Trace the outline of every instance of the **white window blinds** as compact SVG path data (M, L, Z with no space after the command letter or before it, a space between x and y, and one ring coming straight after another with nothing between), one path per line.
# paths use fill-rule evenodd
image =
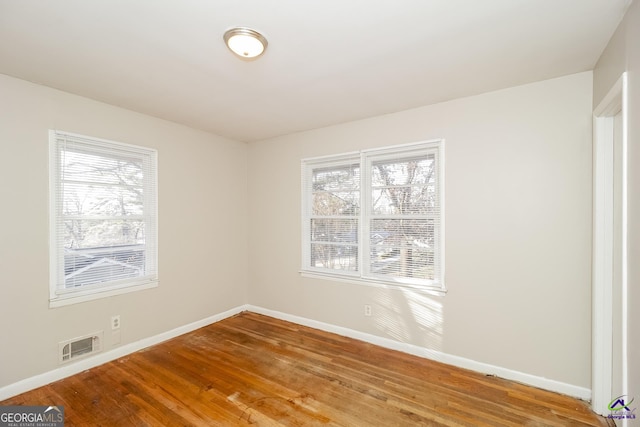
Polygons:
M338 277L343 276L368 281L417 286L443 290L444 247L442 214L443 188L443 141L436 141L367 151L339 156L303 160L303 271Z
M82 136L58 131L51 131L50 137L51 151L50 173L51 185L51 201L52 299L68 293L136 285L157 280L157 154L155 150Z
M358 271L358 256L360 200L360 170L358 162L353 162L351 158L328 165L321 165L309 171L309 193L311 200L309 210L310 266L314 268L336 270L343 271L346 275Z

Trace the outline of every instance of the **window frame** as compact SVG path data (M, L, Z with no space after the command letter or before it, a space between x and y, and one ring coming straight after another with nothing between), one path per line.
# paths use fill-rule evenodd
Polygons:
M49 223L50 270L49 291L49 307L53 308L156 287L158 286L158 243L157 150L145 147L134 145L57 130L49 130ZM142 216L145 228L145 269L148 273L141 276L70 288L65 288L65 257L64 238L60 235L61 225L67 216L62 211L63 202L61 156L65 149L62 140L85 145L88 153L98 154L113 158L124 152L129 156L140 160L143 165L143 185L144 191Z
M301 159L302 233L302 267L300 272L303 277L317 278L397 289L408 289L442 295L446 294L445 277L445 186L444 179L445 164L444 159L445 143L444 139L431 140L364 150L341 154ZM377 160L393 160L428 154L434 154L436 172L435 173L438 211L435 229L435 251L434 272L435 276L433 280L425 279L398 278L389 276L378 275L370 271L371 265L369 258L372 244L366 236L370 236L370 220L376 216L371 212L372 192L371 175L372 163ZM311 265L311 227L312 195L311 186L314 170L358 163L360 170L360 185L359 212L356 217L358 222L357 257L357 271L334 270Z

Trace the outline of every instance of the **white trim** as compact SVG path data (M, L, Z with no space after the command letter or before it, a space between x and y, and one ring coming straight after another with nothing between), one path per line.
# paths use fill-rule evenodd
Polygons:
M441 281L442 290L441 291L446 294L447 290L446 285L447 282L446 277L445 259L446 249L446 236L445 212L446 208L445 193L446 180L445 173L445 139L441 138L438 149L437 172L439 189L438 187L439 208L440 206L439 219L440 226L436 241L440 252L439 255L439 272L438 276Z
M138 351L222 320L237 314L248 309L248 305L242 305L226 311L186 325L181 326L171 330L104 352L92 356L53 370L39 374L34 376L0 388L0 401L4 400L27 391L46 385L59 380L76 374Z
M99 144L113 146L119 146L123 150L139 154L145 154L151 151L158 151L155 149L149 148L122 142L90 136L64 131L57 129L49 129L49 135L62 135L80 141L91 144ZM105 153L112 154L112 150L108 149Z
M621 179L622 183L621 218L622 233L621 250L621 274L622 322L621 326L622 382L622 395L628 394L628 367L627 354L628 320L627 295L628 291L627 210L627 185L628 176L627 153L627 74L625 71L593 112L594 139L593 144L593 193L593 266L592 289L593 294L592 313L592 408L597 413L603 415L609 412L608 403L616 392L612 390L613 300L613 258L614 224L613 190L614 168L614 118L618 112L622 112L622 162Z
M621 284L622 314L621 335L622 339L621 346L621 355L622 393L627 396L629 392L628 377L628 268L628 119L628 76L626 71L621 75L622 83L622 176L622 198L621 196L622 234L621 244L622 246L621 258L622 267ZM624 419L623 425L627 426L628 420Z
M584 400L591 400L591 389L561 382L473 360L390 339L302 317L260 307L248 304L246 310L284 320L363 341L386 348L395 350L485 374L496 376L528 385L564 394Z
M58 251L53 249L57 243L56 235L53 230L57 228L57 215L55 214L58 201L54 196L58 194L57 189L57 178L53 178L60 176L60 168L59 153L54 143L56 136L56 132L50 129L48 133L49 139L48 175L49 183L49 193L48 191L49 201L48 211L49 219L48 239L49 247L49 280L48 287L50 300L56 298L56 293L57 287L52 285L59 282L58 271Z
M55 299L50 299L49 304L49 308L56 308L83 302L139 291L158 287L159 283L157 279L155 280L148 280L140 284L133 284L130 282L116 286L106 287L102 288L96 287L76 292L59 292Z
M390 153L394 153L398 150L402 150L412 148L410 147L415 147L417 151L421 151L423 146L428 145L431 147L438 147L444 142L444 138L435 138L431 139L422 141L417 141L406 143L394 145L372 148L365 149L360 151L360 153L371 153L384 154L385 150Z
M606 413L608 404L611 398L612 335L612 326L613 230L612 193L609 189L613 187L611 180L613 175L613 143L609 139L612 134L612 124L605 118L594 118L594 152L593 239L593 282L592 323L593 327L592 352L592 408L601 415Z

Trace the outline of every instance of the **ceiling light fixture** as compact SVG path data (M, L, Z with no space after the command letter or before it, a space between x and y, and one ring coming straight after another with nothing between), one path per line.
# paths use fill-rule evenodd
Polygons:
M261 55L265 50L268 43L265 37L258 32L252 29L244 27L237 27L226 31L223 37L226 44L230 50L242 59L253 59Z

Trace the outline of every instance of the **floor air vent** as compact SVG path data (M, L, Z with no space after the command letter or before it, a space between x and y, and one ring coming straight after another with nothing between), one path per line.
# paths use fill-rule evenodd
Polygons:
M94 353L101 351L103 337L103 333L101 330L100 332L85 336L65 341L59 343L59 363L66 363L72 360L88 356Z

